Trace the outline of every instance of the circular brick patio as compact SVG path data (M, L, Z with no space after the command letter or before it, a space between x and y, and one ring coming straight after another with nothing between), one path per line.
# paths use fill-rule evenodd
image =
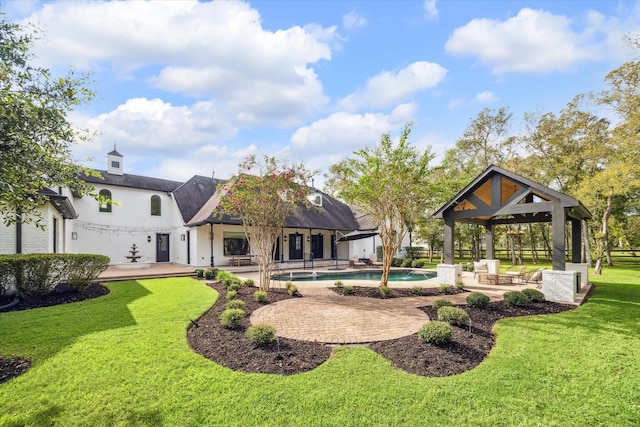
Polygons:
M429 317L417 307L430 305L434 297L418 297L383 299L344 296L325 294L282 301L264 306L252 313L250 320L252 324L266 322L276 327L277 336L300 340L337 344L362 343L393 339L416 333L422 325L429 321ZM455 295L448 298L458 300Z

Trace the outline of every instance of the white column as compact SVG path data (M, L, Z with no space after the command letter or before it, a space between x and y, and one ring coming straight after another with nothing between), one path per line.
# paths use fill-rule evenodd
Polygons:
M453 286L456 284L456 281L461 280L461 275L462 269L460 264L437 264L437 278L439 284L445 284Z

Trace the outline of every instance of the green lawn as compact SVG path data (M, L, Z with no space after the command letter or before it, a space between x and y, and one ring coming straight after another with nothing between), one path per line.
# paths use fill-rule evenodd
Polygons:
M592 426L640 425L640 267L605 269L605 275L591 278L598 286L589 303L575 310L556 315L513 319L500 322L496 329L499 342L486 361L472 371L449 378L423 378L396 370L384 359L366 348L340 348L327 363L308 373L286 377L274 375L236 373L191 352L184 335L190 319L198 317L218 298L215 291L190 278L144 280L110 284L111 294L97 299L63 306L0 314L0 354L27 356L34 362L27 374L0 385L0 426L46 425L122 426L163 425L190 426L214 425L341 426L381 425Z

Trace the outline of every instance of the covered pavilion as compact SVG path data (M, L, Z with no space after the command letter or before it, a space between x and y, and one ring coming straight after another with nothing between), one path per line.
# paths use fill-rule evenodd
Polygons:
M443 265L439 266L438 271L442 271L442 279L449 281L458 277L460 273L445 267L454 267L454 230L456 222L484 225L485 229L486 259L491 260L495 258L495 246L494 229L497 224L519 224L537 222L550 222L552 226L552 272L567 272L565 234L567 223L571 225L571 269L575 268L584 276L581 280L586 281L586 266L580 264L582 256L582 221L590 219L591 215L587 208L579 201L566 195L499 167L491 165L449 201L433 214L434 218L444 220L443 252ZM558 275L543 274L543 291L546 283L549 293L554 286L551 282L564 281L562 274ZM574 287L575 277L567 279L574 281L569 285ZM456 274L452 279L451 274Z

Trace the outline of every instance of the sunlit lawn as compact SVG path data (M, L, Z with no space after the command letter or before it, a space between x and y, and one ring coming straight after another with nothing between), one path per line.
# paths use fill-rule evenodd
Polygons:
M590 277L598 286L590 301L580 308L557 315L512 319L500 322L496 328L498 344L484 363L470 372L447 378L424 378L394 369L386 360L366 348L339 348L328 362L313 371L287 377L274 375L237 373L222 367L190 351L185 335L189 320L196 318L216 301L217 292L190 278L133 281L110 284L111 294L94 300L55 307L0 314L0 354L31 357L34 365L27 373L0 386L0 426L8 425L105 425L170 425L183 426L222 425L276 425L280 426L335 425L391 425L581 426L592 425L623 426L640 425L640 268L607 269L602 277Z

